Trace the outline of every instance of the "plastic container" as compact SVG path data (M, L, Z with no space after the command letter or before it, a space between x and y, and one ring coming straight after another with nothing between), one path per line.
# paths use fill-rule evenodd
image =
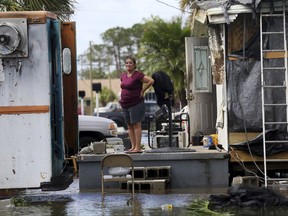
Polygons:
M130 171L130 168L128 167L110 167L108 170L109 174L113 176L123 176L127 175Z
M93 153L96 154L106 154L106 142L94 142L92 143L93 149Z
M116 145L114 146L114 150L117 154L118 153L124 152L125 147L123 146L125 145Z
M212 144L217 145L218 143L218 134L210 134L210 135L212 138Z
M213 145L212 140L212 136L204 136L203 139L203 147L208 148Z

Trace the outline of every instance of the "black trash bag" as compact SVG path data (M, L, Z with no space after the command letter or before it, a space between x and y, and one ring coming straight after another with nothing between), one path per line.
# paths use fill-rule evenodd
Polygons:
M209 198L209 209L235 206L244 207L259 207L280 206L288 206L288 199L283 195L271 189L262 187L256 187L244 185L236 185L229 188L227 195L211 195Z
M169 97L166 96L171 95L172 97L172 107L174 103L173 93L174 89L173 84L168 74L162 71L158 71L151 75L154 81L154 83L153 85L157 100L157 103L159 107L160 107L165 104L167 105L167 107L171 108L170 106Z
M193 146L196 146L203 145L202 141L204 136L204 135L200 130L198 133L197 131L194 135L193 137L192 135L192 140Z

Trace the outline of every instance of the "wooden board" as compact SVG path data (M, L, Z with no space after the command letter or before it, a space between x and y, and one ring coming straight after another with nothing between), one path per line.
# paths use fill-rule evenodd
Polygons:
M45 105L41 106L4 106L0 107L0 114L22 114L41 113L45 113L49 111L49 107L48 105Z
M246 134L244 133L229 133L228 138L229 136L229 145L233 145L234 144L243 142L247 141L247 137L248 139L248 141L250 141L256 138L260 133L253 133L249 132L249 134L248 132L246 137Z
M247 139L248 137L248 141L250 141L256 138L260 133L247 133L247 136L246 135L245 133L229 133L229 150L231 157L230 161L233 162L241 161L244 162L263 161L263 157L254 155L252 156L247 152L242 150L238 150L234 148L233 149L233 144L239 143L247 141ZM287 152L283 152L271 155L272 156L267 156L267 159L271 159L281 161L288 161L288 150Z
M0 12L0 16L2 19L5 18L26 18L28 23L39 24L46 23L47 19L47 18L56 19L57 19L57 15L51 12L47 11L9 11L5 12Z
M77 111L78 105L77 77L76 52L76 22L66 22L61 24L61 35L62 47L69 48L71 52L71 74L63 74L63 89L64 111L64 123L65 127L64 128L65 140L67 144L68 148L68 155L73 155L78 153L78 115Z
M261 156L254 156L256 155L251 156L248 152L240 150L233 149L233 145L232 148L230 150L231 159L230 160L231 162L235 162L239 161L244 162L263 161L263 157ZM274 162L284 162L284 161L288 162L288 150L287 152L283 152L275 154L268 156L267 155L267 159L272 159L276 161Z
M270 52L265 52L264 54L264 58L268 59L283 58L285 57L285 52L281 51L268 51Z

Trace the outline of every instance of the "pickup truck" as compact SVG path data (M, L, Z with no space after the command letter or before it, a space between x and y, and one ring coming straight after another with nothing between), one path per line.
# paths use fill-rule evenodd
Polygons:
M113 120L106 118L94 116L83 115L79 115L78 117L79 127L78 126L79 134L79 147L82 148L88 146L91 142L100 141L106 138L113 137L117 137L118 133L118 129L117 125Z
M127 126L125 122L124 118L122 114L122 108L117 108L110 112L99 112L99 117L102 117L107 118L112 120L116 123L118 127L122 127L127 130ZM97 115L96 113L95 115Z

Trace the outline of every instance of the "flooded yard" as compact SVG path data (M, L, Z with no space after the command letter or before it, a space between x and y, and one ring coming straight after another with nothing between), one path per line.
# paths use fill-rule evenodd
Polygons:
M12 199L3 197L0 201L0 216L90 216L173 216L207 216L216 215L254 216L288 216L288 206L260 208L242 207L231 207L223 209L214 209L213 213L203 206L201 206L195 211L188 207L197 200L203 200L207 201L211 194L217 195L222 194L226 194L228 188L199 188L175 190L166 189L158 191L136 191L135 198L133 202L129 196L125 195L114 195L106 196L104 202L102 202L101 192L93 190L79 191L79 179L75 178L73 183L66 190L60 191L42 191L39 189L28 189L21 192ZM149 148L147 145L147 133L144 131L142 139L145 149ZM11 200L19 204L16 206L11 204ZM164 206L168 204L168 207Z
M194 201L198 199L208 200L210 193L217 194L223 193L224 189L214 191L202 189L175 191L169 191L165 190L160 193L143 193L137 192L133 202L128 195L111 195L106 197L103 204L100 191L90 191L80 192L78 179L75 179L73 183L66 190L45 192L38 189L30 189L22 192L16 197L24 199L22 205L16 207L10 203L10 199L0 200L0 216L49 216L99 216L135 216L169 216L173 215L177 216L202 215L228 215L224 212L229 212L229 215L242 216L252 215L259 216L263 215L268 216L286 216L288 213L288 206L282 207L256 208L242 208L238 207L216 210L219 214L212 214L205 211L196 212L189 210L188 206ZM166 204L171 204L172 208L168 208L162 207Z
M62 191L46 192L36 189L30 189L23 192L17 197L23 197L23 206L16 207L10 204L9 200L0 200L0 215L11 215L15 216L22 215L36 216L43 215L48 216L52 215L59 216L63 215L72 216L81 215L85 216L92 215L101 215L105 216L112 215L121 215L125 216L130 215L187 215L186 207L190 201L200 196L192 194L159 194L137 193L133 202L129 196L125 195L112 195L105 197L105 200L102 204L101 192L91 191L80 192L78 188L78 179L75 179L68 189ZM171 204L173 209L162 209L163 204Z

